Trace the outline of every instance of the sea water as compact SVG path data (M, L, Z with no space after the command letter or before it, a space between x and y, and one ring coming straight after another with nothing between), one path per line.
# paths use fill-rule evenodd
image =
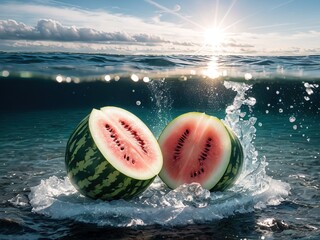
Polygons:
M0 106L1 110L0 149L0 184L2 194L0 198L0 239L75 238L131 238L135 236L143 238L182 238L283 239L297 238L316 239L320 236L319 224L320 116L319 86L320 56L286 57L211 56L134 56L60 53L4 53L0 53ZM67 178L64 163L65 146L69 136L80 120L93 109L108 105L122 107L142 118L157 138L168 122L180 114L191 111L198 111L217 116L237 134L243 146L245 155L244 166L237 182L225 192L209 192L196 183L182 185L171 191L158 177L145 192L131 200L102 201L88 199L77 192Z

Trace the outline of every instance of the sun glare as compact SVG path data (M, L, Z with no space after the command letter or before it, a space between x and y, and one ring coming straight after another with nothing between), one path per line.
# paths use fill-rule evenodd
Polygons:
M225 39L225 33L222 29L216 28L209 28L211 29L207 29L203 34L205 45L213 47L218 47L222 45Z

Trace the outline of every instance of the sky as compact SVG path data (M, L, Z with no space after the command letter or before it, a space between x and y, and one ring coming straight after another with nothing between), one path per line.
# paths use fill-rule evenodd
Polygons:
M0 51L36 51L47 52L51 51L74 52L120 54L184 54L188 55L205 54L278 55L303 55L320 54L320 0L314 0L148 0L59 0L31 0L0 0Z

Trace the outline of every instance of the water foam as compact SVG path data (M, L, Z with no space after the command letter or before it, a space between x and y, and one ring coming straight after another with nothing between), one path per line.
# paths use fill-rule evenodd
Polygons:
M255 99L245 96L251 86L244 83L224 82L225 88L238 92L233 102L226 110L225 124L232 128L238 136L244 148L245 158L243 170L238 180L234 186L225 192L210 192L196 183L182 185L174 190L169 190L158 177L153 183L143 194L129 201L119 200L107 202L85 198L77 192L66 177L62 179L55 176L42 180L38 186L32 187L29 197L33 212L46 215L55 219L71 219L81 222L92 223L102 226L112 226L119 227L126 226L151 225L158 224L172 226L184 225L196 223L204 223L228 217L234 214L252 212L256 209L261 209L271 205L279 205L288 195L291 187L287 184L272 178L266 174L265 168L267 164L265 156L260 157L253 143L255 138L256 129L254 126L257 120L254 116L250 118L251 108L255 103ZM245 107L249 112L244 111Z

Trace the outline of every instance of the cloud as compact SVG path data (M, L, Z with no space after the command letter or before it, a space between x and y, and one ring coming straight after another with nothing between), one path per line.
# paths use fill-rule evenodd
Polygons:
M93 28L84 28L73 26L67 26L63 25L59 22L51 19L40 19L35 27L32 27L14 20L0 20L0 39L23 40L42 40L55 41L70 42L74 41L85 42L120 42L153 43L169 43L170 41L166 40L159 36L144 33L136 34L129 34L125 32L110 32L100 31Z

